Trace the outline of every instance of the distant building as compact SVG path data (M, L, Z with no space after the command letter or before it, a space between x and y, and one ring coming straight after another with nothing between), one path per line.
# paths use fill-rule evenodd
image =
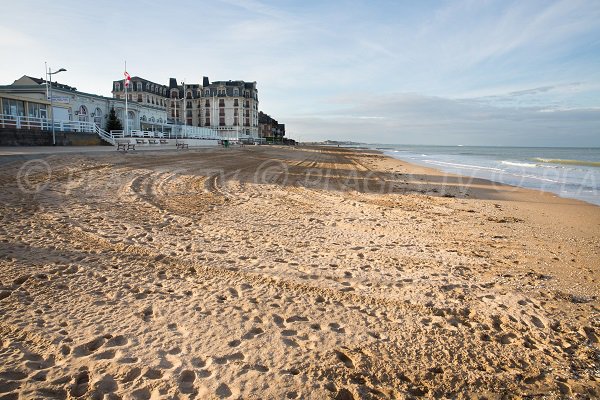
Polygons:
M161 85L136 76L131 78L130 85L127 91L128 101L153 105L165 111L169 123L211 128L225 134L234 134L242 138L258 138L258 94L256 82L234 81L218 81L210 83L208 77L204 77L202 85L198 84L178 83L175 78L170 78L168 86ZM124 87L124 80L113 81L113 98L124 99L125 94Z
M261 111L259 114L259 138L265 138L267 142L281 142L285 135L285 124L281 124L276 120L270 116L266 114Z

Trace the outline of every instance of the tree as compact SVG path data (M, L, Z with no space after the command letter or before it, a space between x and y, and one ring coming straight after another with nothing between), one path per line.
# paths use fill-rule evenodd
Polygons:
M106 126L106 131L109 132L112 130L123 130L123 127L119 119L117 118L116 113L114 107L112 107L109 113L109 114Z

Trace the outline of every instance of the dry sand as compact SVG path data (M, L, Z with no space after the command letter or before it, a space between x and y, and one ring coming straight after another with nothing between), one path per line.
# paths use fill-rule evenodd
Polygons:
M541 193L449 176L368 152L339 149L248 147L244 148L127 154L72 154L1 160L0 190L0 398L197 398L263 399L454 398L596 398L600 395L599 294L600 264L600 207Z

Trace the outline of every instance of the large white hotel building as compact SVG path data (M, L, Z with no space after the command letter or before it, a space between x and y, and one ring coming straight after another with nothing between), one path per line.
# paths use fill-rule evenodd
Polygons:
M149 81L140 77L133 76L127 89L127 98L130 103L156 107L165 110L167 123L210 128L225 133L255 138L259 136L258 123L258 94L256 82L234 81L218 81L210 83L208 78L204 76L202 84L188 84L171 78L168 86ZM112 98L124 100L126 95L124 84L124 80L113 81ZM155 122L148 119L141 115L140 120L141 129L151 129Z

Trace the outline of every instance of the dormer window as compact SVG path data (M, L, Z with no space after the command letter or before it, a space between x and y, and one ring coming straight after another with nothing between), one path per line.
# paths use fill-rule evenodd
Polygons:
M115 91L120 91L121 89L120 83L115 83Z
M137 84L137 89L138 91L142 91L142 84L143 83L139 82Z
M205 91L205 96L210 96L210 91L211 90L207 89Z
M239 96L239 89L235 88L233 92L234 96Z

